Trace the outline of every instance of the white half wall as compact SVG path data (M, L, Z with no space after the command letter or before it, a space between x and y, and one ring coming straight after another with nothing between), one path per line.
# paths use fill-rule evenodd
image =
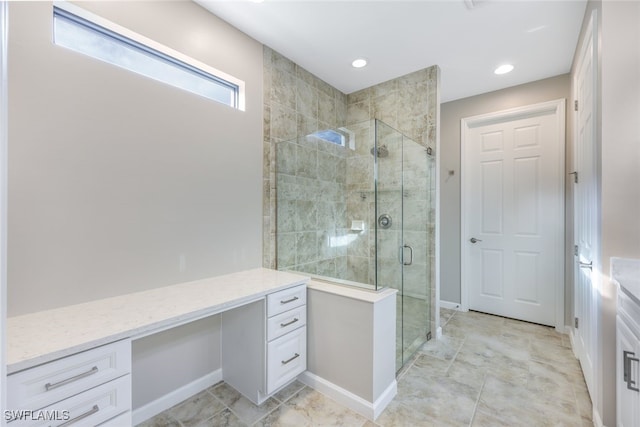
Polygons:
M307 344L308 348L307 373L302 376L302 380L351 408L370 418L378 415L396 394L395 364L396 348L395 320L396 316L396 290L388 289L378 292L357 289L312 280L308 287L307 300Z

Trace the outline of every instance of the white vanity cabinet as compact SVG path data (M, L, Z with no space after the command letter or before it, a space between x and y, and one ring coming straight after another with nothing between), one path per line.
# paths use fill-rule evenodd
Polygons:
M61 426L65 425L94 426L108 421L116 417L130 417L131 403L131 345L129 340L123 340L62 358L9 375L7 379L8 405L15 419L9 422L9 427L36 426Z
M617 391L616 404L617 427L635 427L640 426L640 300L638 290L640 290L640 269L627 260L613 258L612 262L613 278L619 285L618 292L616 327L616 385Z
M306 340L307 335L306 320L306 286L300 286L274 293L267 296L267 348L266 393L270 395L292 380L299 374L306 370L307 351Z
M294 379L306 369L307 352L306 339L306 285L300 285L275 292L267 295L265 299L222 313L222 360L224 381L255 403L260 405L272 394Z
M9 427L36 426L126 426L143 421L148 412L132 410L132 397L136 392L132 387L132 341L219 314L222 361L220 368L223 380L258 405L306 370L306 286L310 278L291 273L260 268L128 294L122 295L15 317L7 319L7 350L8 393L7 408L17 418L9 423ZM161 406L173 398L171 392L154 400Z

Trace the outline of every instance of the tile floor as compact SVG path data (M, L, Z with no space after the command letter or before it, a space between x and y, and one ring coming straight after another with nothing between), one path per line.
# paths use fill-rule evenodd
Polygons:
M550 328L474 312L464 313L441 309L443 339L426 343L400 373L398 379L398 395L374 423L298 382L294 382L259 407L255 406L224 383L218 384L139 425L143 427L160 426L259 426L335 426L360 427L471 426L476 427L591 426L591 404L579 366L571 351L568 336L559 334Z

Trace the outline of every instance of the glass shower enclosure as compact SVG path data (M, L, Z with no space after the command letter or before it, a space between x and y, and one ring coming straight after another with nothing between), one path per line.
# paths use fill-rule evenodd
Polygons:
M398 289L396 328L396 370L400 369L428 338L430 331L430 307L432 283L434 194L435 162L429 150L379 120L373 120L346 127L325 130L290 141L278 142L276 146L276 236L277 269L297 271L321 280L339 284L364 288L374 291L388 287Z

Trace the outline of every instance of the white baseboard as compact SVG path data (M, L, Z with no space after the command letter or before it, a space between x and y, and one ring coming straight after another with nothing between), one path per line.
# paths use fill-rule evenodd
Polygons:
M460 303L451 302L447 301L440 300L440 308L443 308L448 309L461 311L460 307Z
M370 402L308 371L304 371L298 378L300 381L319 392L324 394L341 404L357 412L373 421L378 417L397 394L397 383L395 379L392 382L375 402Z
M597 409L594 404L593 408L593 412L592 414L593 422L595 427L605 427L603 423L599 413Z
M219 369L213 372L195 380L141 407L134 410L132 416L133 425L137 425L170 408L179 403L223 380L222 369Z

